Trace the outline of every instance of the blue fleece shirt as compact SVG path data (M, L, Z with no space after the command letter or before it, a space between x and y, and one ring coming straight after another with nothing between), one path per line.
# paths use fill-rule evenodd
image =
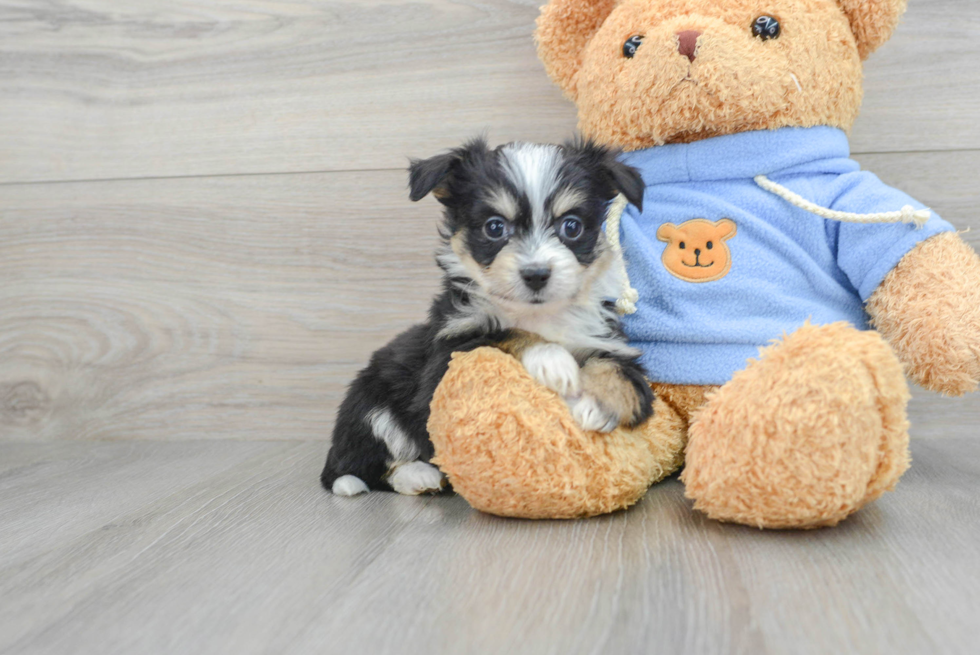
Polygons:
M622 160L640 170L647 185L642 214L630 205L621 218L621 238L629 276L640 297L637 312L624 318L624 328L633 345L643 351L641 360L653 381L681 384L724 384L768 343L810 321L815 324L846 321L861 329L868 329L864 303L904 255L922 240L954 228L934 214L921 230L910 224L894 223L866 225L828 220L798 208L758 186L752 178L761 174L822 207L854 213L896 212L908 204L920 210L924 205L886 185L851 159L846 134L836 128L816 127L750 132L684 144L662 146L624 154ZM718 260L717 268L704 267L704 262Z

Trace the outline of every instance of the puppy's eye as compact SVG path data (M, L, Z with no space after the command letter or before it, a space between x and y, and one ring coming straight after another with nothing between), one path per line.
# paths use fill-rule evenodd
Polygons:
M581 221L573 217L568 217L563 220L559 231L561 237L570 240L574 240L580 237L583 233L584 227Z
M712 241L708 241L706 245L706 248L709 250L713 248L713 243Z
M686 245L685 242L681 241L679 244L679 248L682 249L686 249Z
M781 30L780 25L777 19L770 16L764 15L757 18L754 22L752 26L753 35L763 40L774 39L779 37Z
M483 227L483 230L486 237L492 240L498 240L503 238L506 233L506 224L502 218L494 217L486 221Z
M623 56L627 58L633 58L643 39L643 36L639 35L635 35L627 39L623 46Z

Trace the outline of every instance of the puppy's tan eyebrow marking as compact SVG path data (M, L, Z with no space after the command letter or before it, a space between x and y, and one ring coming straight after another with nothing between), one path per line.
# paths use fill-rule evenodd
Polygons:
M501 188L495 188L488 193L487 200L488 204L498 212L502 217L511 221L515 220L519 212L519 204L512 194Z
M583 203L586 199L586 195L581 190L565 187L556 192L551 202L551 212L553 216L558 217L573 209Z

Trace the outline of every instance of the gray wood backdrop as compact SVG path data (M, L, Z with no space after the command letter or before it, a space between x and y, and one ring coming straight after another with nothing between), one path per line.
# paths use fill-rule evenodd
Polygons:
M406 198L404 169L408 156L427 156L486 129L492 141L564 139L575 129L574 109L546 79L530 39L540 0L183 1L179 0L0 0L0 439L326 439L344 386L374 348L423 315L438 278L431 260L438 207L432 200L413 205ZM866 167L930 205L961 228L980 228L980 4L973 0L914 0L897 36L868 62L864 112L853 133L853 152ZM974 434L980 411L976 398L949 400L919 392L912 405L916 437ZM980 246L980 229L966 237Z

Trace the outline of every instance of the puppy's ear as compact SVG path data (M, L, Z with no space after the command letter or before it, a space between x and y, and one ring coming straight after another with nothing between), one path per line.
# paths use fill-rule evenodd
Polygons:
M857 43L859 54L862 60L866 59L870 54L889 39L897 26L900 18L906 9L907 0L837 0L838 4L848 19Z
M642 211L643 196L645 191L645 184L639 172L635 169L618 160L620 151L608 148L592 141L576 138L564 144L566 151L577 158L580 163L604 181L609 186L610 200L617 193L622 193L628 201Z
M414 202L419 201L431 192L440 188L444 192L444 185L457 158L454 152L450 152L422 160L413 159L410 163L409 174L410 199ZM436 196L440 197L440 191L436 191Z
M621 162L612 155L605 165L614 188L624 195L628 201L642 211L643 199L645 188L645 184L640 174L636 169Z
M485 138L480 137L468 141L462 146L446 153L422 160L410 159L409 176L410 199L414 202L422 199L431 192L441 202L446 203L450 196L450 187L454 175L463 167L477 167L491 154Z

